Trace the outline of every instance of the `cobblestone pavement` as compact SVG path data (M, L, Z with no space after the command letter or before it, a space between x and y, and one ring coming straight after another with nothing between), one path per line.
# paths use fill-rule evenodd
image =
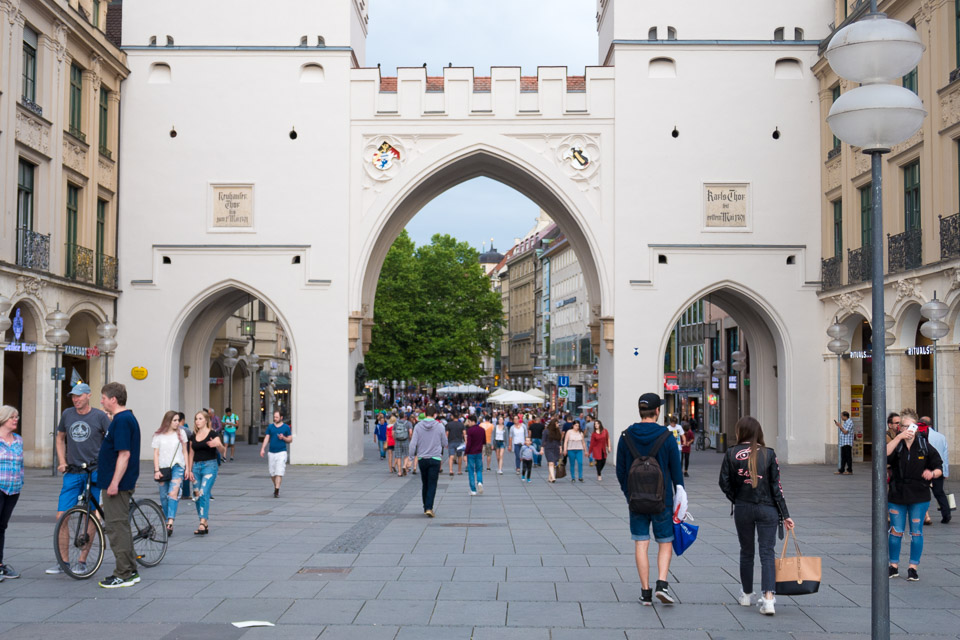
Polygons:
M628 639L868 637L870 628L869 468L856 464L854 476L836 477L829 466L787 466L783 472L786 494L805 553L824 557L823 586L816 596L778 599L775 618L736 604L739 551L729 507L716 486L720 457L715 451L694 453L687 487L700 531L699 541L671 566L671 584L680 603L641 608L626 509L611 467L601 484L588 466L582 482L545 483L545 469L535 469L533 483L520 482L507 458L504 476L485 471L484 495L469 497L466 475L441 476L435 520L423 517L417 475L400 478L390 475L369 442L365 462L347 467L289 466L280 498L274 500L265 462L257 457L257 447L238 445L238 461L221 466L212 504L211 535L191 536L197 522L193 503L183 501L165 560L155 568L141 570L142 582L132 588L103 590L93 581L43 574L53 563L52 532L59 480L32 469L7 533L5 560L22 572L22 578L0 583L0 636L52 640L90 635L149 639L406 639ZM960 521L944 526L937 519L927 530L920 582L891 581L892 633L957 638L960 630ZM228 623L243 620L266 620L277 627L240 630ZM156 497L156 485L149 478L141 482L136 496ZM110 574L114 559L108 554L98 579Z

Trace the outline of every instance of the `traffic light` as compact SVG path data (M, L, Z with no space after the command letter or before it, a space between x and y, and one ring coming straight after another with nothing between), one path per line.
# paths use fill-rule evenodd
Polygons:
M718 396L715 394L710 394L708 397L708 404L711 406L716 406L718 402Z
M500 377L499 374L495 374L494 379L494 386L499 386L499 381Z

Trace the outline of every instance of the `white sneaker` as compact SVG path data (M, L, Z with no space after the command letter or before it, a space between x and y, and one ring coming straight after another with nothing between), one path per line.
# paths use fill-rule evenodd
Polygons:
M478 494L483 494L483 485L482 483L478 483L477 486L477 490Z
M760 603L760 614L772 616L775 615L775 608L774 606L776 601L775 598L769 599L769 600L762 596L759 601Z
M49 575L55 575L63 573L63 572L59 564L51 567L45 570L45 573Z
M472 496L476 496L477 494L477 492L475 491L471 491L468 493Z
M747 607L751 606L752 602L752 597L753 593L747 594L741 591L741 593L738 598L738 601L741 606Z

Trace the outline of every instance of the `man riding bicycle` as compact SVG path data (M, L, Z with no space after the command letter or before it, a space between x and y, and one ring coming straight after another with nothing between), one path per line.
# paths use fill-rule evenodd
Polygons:
M78 468L84 465L95 465L101 445L110 423L110 419L104 411L90 406L91 389L88 384L80 382L69 393L74 406L63 411L57 430L56 449L58 461L58 470L64 474L58 504L57 520L66 511L77 504L86 482L86 474L82 472L67 472L68 466ZM52 575L63 573L58 563L45 571ZM98 503L100 499L100 490L94 487L93 494ZM95 471L92 480L96 486L97 475Z

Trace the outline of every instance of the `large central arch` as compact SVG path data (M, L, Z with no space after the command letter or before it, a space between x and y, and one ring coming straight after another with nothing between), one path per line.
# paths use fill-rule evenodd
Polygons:
M565 232L582 267L594 322L611 308L611 284L606 272L602 239L596 228L601 217L581 191L570 187L571 181L542 157L511 138L500 137L495 146L482 142L456 144L411 164L407 169L415 178L405 183L398 183L379 197L364 218L371 217L369 229L362 247L353 293L367 316L371 318L379 274L389 249L410 220L431 200L457 185L477 177L487 177L515 189L548 213Z

